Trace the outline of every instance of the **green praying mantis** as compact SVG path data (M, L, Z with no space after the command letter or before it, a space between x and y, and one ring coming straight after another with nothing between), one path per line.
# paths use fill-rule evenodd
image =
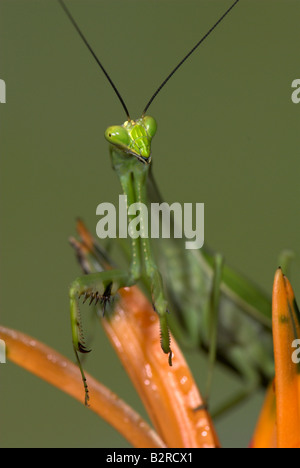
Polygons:
M273 368L271 326L271 301L260 289L224 263L222 256L211 251L205 246L199 250L185 250L183 239L161 239L153 245L148 237L142 235L138 238L131 238L131 248L128 254L129 266L127 270L112 269L100 271L103 257L95 244L97 268L89 266L85 268L85 275L78 278L72 283L69 294L73 345L85 387L86 403L88 402L88 390L83 369L77 354L89 352L84 343L82 328L79 312L78 299L82 296L92 304L100 302L105 310L120 288L132 286L142 279L151 295L153 306L159 317L161 333L161 347L172 366L172 350L169 329L184 346L191 348L202 348L209 350L211 366L216 357L236 371L245 380L245 388L240 394L235 396L229 404L239 401L263 382L267 382L273 377ZM212 27L179 63L163 82L151 98L139 119L132 120L122 98L102 64L97 57L66 6L63 0L58 0L66 14L107 78L119 99L128 118L123 125L111 126L105 131L105 137L109 143L109 149L113 167L119 178L123 192L127 197L128 204L141 203L148 205L150 201L162 203L162 198L156 185L151 170L151 141L157 130L156 121L147 114L148 109L156 96L178 69L228 15L241 0L236 0ZM145 230L147 220L140 216L140 231ZM170 214L173 223L177 222Z

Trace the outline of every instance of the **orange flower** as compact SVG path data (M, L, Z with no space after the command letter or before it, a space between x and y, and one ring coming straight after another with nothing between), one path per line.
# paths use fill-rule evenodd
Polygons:
M161 351L158 318L152 306L142 293L135 287L121 291L122 302L117 305L111 318L105 318L103 322L106 331L118 355L142 399L156 430L167 446L176 448L183 447L215 447L219 445L210 416L205 409L194 411L204 404L187 364L178 346L172 336L173 366L169 367L167 356Z
M273 320L273 334L275 365L275 378L274 385L269 388L265 403L255 433L252 446L255 448L271 448L275 447L280 448L296 448L300 447L300 397L299 366L297 354L295 356L295 348L297 344L293 342L300 338L300 318L299 311L290 282L283 274L281 269L278 269L275 276L273 291L272 320Z
M90 376L86 375L90 398L90 408L116 428L134 447L214 448L220 445L210 417L206 409L190 370L178 346L172 336L173 366L169 366L168 361L160 346L159 320L151 304L137 287L120 290L120 299L116 304L113 312L101 320L110 340L139 394L143 402L156 431L152 430L133 410L109 390ZM79 369L68 360L43 344L27 336L0 326L0 336L7 344L8 358L79 400L84 402L84 390ZM82 242L72 241L77 253L88 269L89 260L97 261L97 253L94 249L93 240L80 221L78 225Z
M78 367L69 360L51 348L29 336L17 331L1 326L0 327L0 338L4 340L6 344L7 354L8 359L68 394L83 403L84 399L83 394L84 394L82 381ZM104 419L114 427L133 445L137 447L165 447L165 445L159 437L142 419L138 414L112 392L88 374L86 374L89 383L90 399L90 409Z
M275 366L275 384L277 416L277 438L278 448L293 448L300 447L300 434L299 389L299 365L292 361L292 355L294 351L292 346L295 339L300 339L300 334L299 313L292 288L288 280L279 268L276 272L273 291L273 331Z
M251 445L251 448L277 448L276 431L276 402L274 385L275 384L271 383L268 389L261 413L257 424Z

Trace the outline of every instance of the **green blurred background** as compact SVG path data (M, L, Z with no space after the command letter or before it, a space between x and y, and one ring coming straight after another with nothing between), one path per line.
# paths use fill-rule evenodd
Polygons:
M299 240L299 123L300 107L291 102L291 82L300 76L298 57L300 0L242 0L235 10L176 75L151 106L151 113L158 120L159 130L153 144L154 172L166 200L170 202L205 202L205 242L224 253L228 262L253 279L270 293L280 250L288 247L296 252L291 277L296 293L300 295ZM0 77L7 83L7 104L0 104L1 184L1 323L32 335L73 359L68 308L68 287L79 271L67 238L75 232L75 218L81 215L94 233L96 224L96 206L103 201L118 202L119 182L112 170L103 133L108 125L122 123L126 117L112 90L55 0L0 0ZM208 29L230 4L230 0L109 0L69 0L68 5L124 97L132 116L138 116L153 92L170 70ZM127 442L98 417L64 394L12 364L1 365L0 398L0 447L127 447ZM131 404L145 417L144 409L99 325L92 342L93 352L84 366L87 370ZM250 440L264 395L259 393L218 421L216 425L223 447L246 447ZM240 387L239 380L218 365L214 382L213 401L217 403ZM204 379L205 361L192 354L186 354L200 387Z

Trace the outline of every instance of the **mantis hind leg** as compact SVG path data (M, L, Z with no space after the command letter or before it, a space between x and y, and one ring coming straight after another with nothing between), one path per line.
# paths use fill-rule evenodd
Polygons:
M217 351L217 337L219 313L220 292L220 288L222 280L222 276L224 261L222 254L216 254L214 260L213 278L212 285L209 297L209 302L207 310L207 316L205 319L207 330L207 334L206 338L208 343L208 370L206 384L205 403L199 407L195 408L194 411L208 408L208 402L211 390L214 367L216 361Z
M243 377L243 388L237 392L225 401L218 407L212 411L212 416L215 418L220 417L224 413L230 409L240 404L246 400L253 392L259 388L260 384L260 379L258 374L253 368L253 364L245 358L244 350L238 347L234 347L230 352L231 356L231 360L235 363L236 367L240 372Z
M208 322L209 344L209 363L207 380L206 385L206 400L208 401L211 389L214 366L216 361L217 351L217 336L219 316L220 288L221 288L222 277L224 261L224 257L220 254L216 254L214 261L213 281L209 301L209 318Z
M282 269L284 274L289 277L290 275L290 269L292 261L295 259L295 254L293 251L285 249L286 250L281 251L278 258L278 264L281 268Z

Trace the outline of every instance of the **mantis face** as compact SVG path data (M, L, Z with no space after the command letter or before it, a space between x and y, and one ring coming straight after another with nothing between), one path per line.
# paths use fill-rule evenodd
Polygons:
M105 133L106 140L123 152L136 157L140 161L146 164L151 164L151 142L156 132L157 126L155 119L149 116L144 116L134 121L130 120L126 121L122 126L114 126L108 127Z

